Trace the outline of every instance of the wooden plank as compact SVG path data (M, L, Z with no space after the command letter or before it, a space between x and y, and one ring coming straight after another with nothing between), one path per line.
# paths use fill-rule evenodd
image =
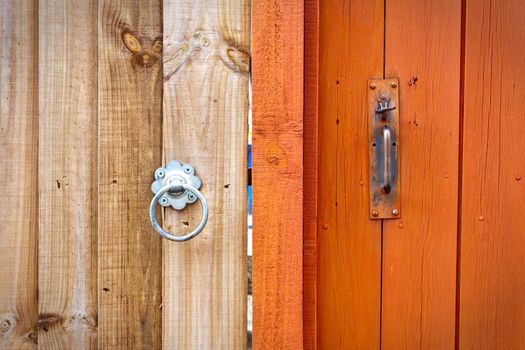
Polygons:
M303 289L303 329L304 349L316 349L317 339L317 236L318 158L318 104L319 66L319 0L304 0L305 11L304 16L304 43L305 47L304 52L304 128L303 135L304 159L303 178Z
M407 348L438 349L454 348L455 315L458 178L460 54L461 48L461 2L450 0L437 2L429 0L386 1L386 76L398 76L400 80L400 118L401 220L384 220L382 303L382 347L386 349Z
M99 349L161 349L161 332L162 250L161 239L151 228L148 213L154 171L161 164L162 148L162 61L162 4L160 0L130 0L126 1L99 1L98 22L99 26L98 45L99 122L98 127L99 150L98 203L98 241Z
M326 349L345 348L360 349L379 348L380 338L381 222L369 220L368 189L368 155L367 78L381 77L383 73L383 1L334 1L321 1L320 15L319 116L318 269L318 348Z
M37 110L37 7L34 1L4 0L0 3L0 41L2 45L0 57L0 194L2 199L0 203L0 250L2 257L0 268L0 349L36 349L38 308L37 301L37 222L38 218L37 181L38 177L37 168L38 127Z
M247 222L247 140L248 84L250 41L250 4L248 0L195 1L168 0L163 3L164 43L164 68L163 139L164 161L177 160L192 164L202 180L201 190L208 202L210 210L208 222L203 232L191 241L183 243L164 241L163 310L163 347L167 349L234 349L246 348L247 263L246 250ZM201 210L199 204L188 206L182 213L166 208L164 227L177 235L194 229L200 220Z
M253 56L252 60L253 102L253 297L253 349L272 349L276 348L299 349L303 347L302 295L303 195L303 109L304 5L303 0L283 1L262 0L253 3Z
M525 11L521 1L498 1L470 0L466 3L466 25L465 36L463 170L462 190L460 284L459 349L522 349L525 342L525 277L525 182L522 178L525 174L525 159L523 155L525 140L522 135L524 123L520 103L525 97L525 65L523 45L516 45L525 41L525 29L521 24Z
M96 0L84 1L53 0L40 3L39 10L39 173L39 293L39 347L44 349L97 348L96 242L97 184L97 135L97 81Z

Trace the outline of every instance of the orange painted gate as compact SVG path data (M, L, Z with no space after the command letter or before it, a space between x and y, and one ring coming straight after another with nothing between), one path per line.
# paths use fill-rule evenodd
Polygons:
M521 24L525 11L521 1L457 0L331 0L327 1L306 1L305 140L312 137L318 144L305 143L305 198L304 311L305 347L324 349L524 349L525 344L525 184L522 178L525 172L525 139L522 134L525 126L521 104L525 95L525 28ZM397 144L399 153L400 205L399 218L378 220L371 217L369 178L369 128L368 97L371 87L367 79L399 77L399 136Z

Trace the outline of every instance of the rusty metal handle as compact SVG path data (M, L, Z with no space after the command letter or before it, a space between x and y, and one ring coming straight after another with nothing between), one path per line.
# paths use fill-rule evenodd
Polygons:
M370 219L392 219L400 217L400 189L399 156L399 94L400 86L397 78L387 78L383 79L368 79L368 106L369 126L368 130L369 152L370 200Z
M386 194L390 193L392 186L391 187L392 175L392 171L391 148L391 132L388 126L383 126L383 153L384 157L383 162L383 189Z

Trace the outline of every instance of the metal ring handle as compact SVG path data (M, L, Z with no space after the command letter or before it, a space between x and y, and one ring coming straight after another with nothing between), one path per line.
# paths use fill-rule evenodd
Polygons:
M186 184L170 184L161 188L154 196L150 204L149 213L151 223L153 227L157 232L162 237L172 241L183 242L192 239L200 233L206 225L208 217L208 205L206 200L199 190L193 186ZM156 216L156 206L159 198L167 192L179 192L182 190L186 190L195 194L201 203L202 209L202 217L199 224L195 230L183 236L176 236L165 230L158 223Z

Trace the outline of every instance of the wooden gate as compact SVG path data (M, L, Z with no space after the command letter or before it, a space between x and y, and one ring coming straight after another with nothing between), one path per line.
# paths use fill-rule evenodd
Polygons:
M250 43L250 1L111 0L3 0L0 4L0 62L0 196L0 252L0 349L40 348L45 349L119 349L246 348L246 167L249 57ZM211 213L203 233L186 243L162 241L152 228L148 218L154 169L174 159L193 164L202 181L201 191L208 201ZM163 227L180 234L193 229L201 219L198 205L179 213L169 209L163 210Z
M317 164L313 181L305 182L305 200L312 202L305 214L305 344L306 348L385 349L521 349L525 347L525 215L524 158L525 140L521 134L525 125L520 105L525 79L524 56L525 30L521 24L525 9L520 1L448 0L388 0L384 1L344 0L317 1L307 1L306 48L307 62L305 96L318 96L318 106L311 102L305 110L305 135L313 136L319 145L305 155L305 164ZM399 77L401 207L399 220L371 220L369 216L368 143L367 78Z
M525 344L525 230L525 199L521 99L525 82L523 8L518 0L326 0L255 1L252 15L249 0L85 0L2 0L0 18L0 195L0 282L0 348L166 348L246 348L246 149L251 16L253 20L254 204L254 348L521 349ZM369 205L368 79L399 77L400 218L373 221ZM188 243L161 241L147 220L154 169L175 159L194 164L211 211L205 231ZM183 235L197 225L201 212L195 205L182 211L162 210L163 228Z

